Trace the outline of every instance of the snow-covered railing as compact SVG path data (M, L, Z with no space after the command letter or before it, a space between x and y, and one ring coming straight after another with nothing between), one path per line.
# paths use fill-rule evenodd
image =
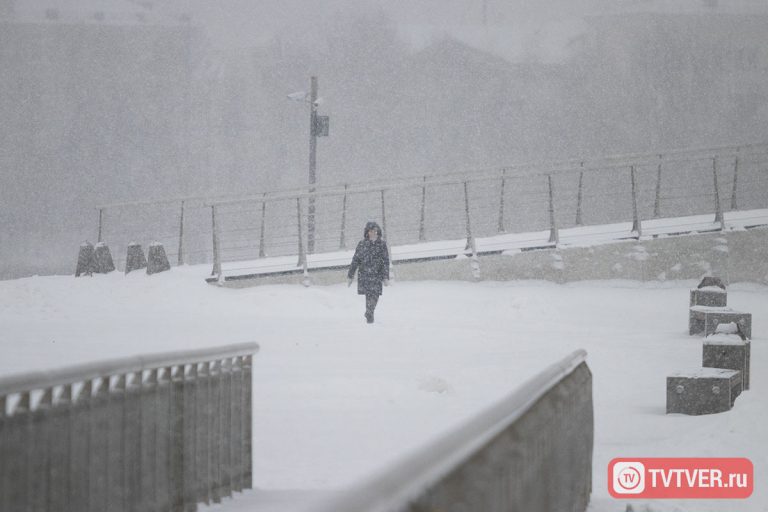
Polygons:
M582 512L586 509L591 491L593 436L592 377L585 361L586 352L579 350L553 365L492 407L368 480L334 495L330 500L307 508L307 512L355 512L482 511L486 512L537 511Z
M194 511L197 503L220 502L222 498L252 486L251 469L251 377L252 357L259 347L254 342L229 346L118 359L53 370L0 377L0 511Z
M632 221L633 231L640 234L643 220L711 213L719 223L727 211L768 207L768 143L664 151L555 162L538 162L455 173L337 185L249 194L234 197L182 198L165 201L128 203L98 206L98 239L109 242L119 268L128 243L133 241L144 244L154 241L162 242L174 264L213 262L213 274L218 274L222 263L278 256L295 256L300 265L304 253L326 253L353 247L366 220L378 220L390 245L404 245L466 237L468 248L476 238L500 234L549 230L551 243L557 243L558 230L562 228Z

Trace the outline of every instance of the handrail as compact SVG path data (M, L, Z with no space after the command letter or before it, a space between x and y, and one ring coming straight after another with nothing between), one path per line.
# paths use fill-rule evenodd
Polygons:
M497 174L505 171L546 168L550 170L535 173L542 175L580 170L589 170L621 167L615 160L621 160L627 163L634 163L639 159L649 159L649 164L657 162L660 156L681 155L703 153L710 157L731 149L734 154L742 149L759 147L766 148L768 143L757 142L751 143L695 148L682 148L644 153L633 153L612 155L596 158L569 159L548 161L536 161L503 166L440 174L428 174L426 184L441 184L460 183L467 180L473 181L485 174ZM100 210L118 207L160 204L171 204L183 201L202 201L204 207L215 205L248 202L257 202L302 197L344 194L344 183L324 186L316 186L314 192L307 192L307 188L300 188L243 195L201 196L182 197L171 199L113 203L100 205L94 209ZM388 189L403 188L422 184L423 176L349 184L349 192L379 191L383 188ZM452 180L444 183L443 179Z
M12 375L0 376L0 396L25 392L30 390L47 388L119 374L125 374L169 366L177 366L250 355L255 353L260 349L257 343L250 342L203 349L159 353L145 356L133 356L71 366L62 368L21 373Z
M306 508L305 512L385 512L399 509L418 497L423 491L438 481L523 415L546 393L562 379L576 369L586 358L586 352L580 349L544 370L509 395L470 420L430 443L422 449L405 457L382 471L345 492L341 492L325 501Z

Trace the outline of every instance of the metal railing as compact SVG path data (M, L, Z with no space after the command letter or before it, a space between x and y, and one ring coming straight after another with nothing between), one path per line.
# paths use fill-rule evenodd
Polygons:
M131 241L162 241L168 249L169 257L177 263L213 263L212 275L220 273L222 263L288 255L296 255L301 266L309 227L314 226L315 253L344 250L362 235L358 233L367 220L379 220L390 246L440 240L466 238L468 248L476 238L502 233L550 230L550 242L558 243L558 229L576 226L632 221L632 231L640 236L644 219L712 213L720 224L727 210L763 208L768 207L768 144L748 144L553 162L530 163L501 168L363 183L316 187L313 193L303 189L270 192L232 197L204 198L181 198L170 201L127 203L99 207L99 239L110 239L118 267L125 247ZM305 205L311 197L316 206L311 220Z
M593 438L594 429L591 373L585 362L586 352L579 350L553 365L492 407L370 479L337 495L325 502L308 507L306 512L466 512L473 511L496 512L583 512L587 507L591 491Z
M218 503L224 497L252 486L251 435L252 357L259 347L254 342L216 348L118 359L55 370L0 377L0 511L71 511L75 512L134 511L194 511L198 503Z

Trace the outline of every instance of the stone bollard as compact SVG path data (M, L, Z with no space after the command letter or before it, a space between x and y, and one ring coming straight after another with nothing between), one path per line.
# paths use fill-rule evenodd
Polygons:
M732 408L736 398L742 391L742 375L740 371L714 368L699 368L694 370L677 372L667 377L667 399L666 412L693 415L711 414L728 411Z
M147 261L144 255L143 250L141 245L134 242L130 242L127 248L127 252L125 272L126 274L134 270L142 269L147 267Z
M146 271L148 275L170 270L170 265L163 246L161 243L153 242L149 247L147 267Z
M115 270L115 266L108 245L104 242L98 242L95 248L95 268L94 272L105 274Z
M731 322L726 324L718 324L715 333L706 337L703 346L702 366L707 367L742 371L743 390L749 389L750 377L750 360L751 342L740 332L736 323Z
M727 304L727 293L725 287L719 278L705 277L701 282L696 289L690 291L690 300L689 306L725 307Z
M725 307L693 306L689 308L689 335L702 335L707 336L714 333L718 325L720 324L733 322L737 324L739 332L744 335L747 339L751 339L751 326L752 314L738 311Z
M79 277L82 274L86 274L90 276L96 271L96 263L94 247L90 242L86 242L80 245L75 277Z

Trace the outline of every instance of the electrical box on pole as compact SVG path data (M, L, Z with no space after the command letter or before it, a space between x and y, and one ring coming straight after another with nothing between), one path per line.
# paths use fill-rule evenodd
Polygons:
M329 116L325 116L315 115L314 135L318 137L327 137L329 134Z

